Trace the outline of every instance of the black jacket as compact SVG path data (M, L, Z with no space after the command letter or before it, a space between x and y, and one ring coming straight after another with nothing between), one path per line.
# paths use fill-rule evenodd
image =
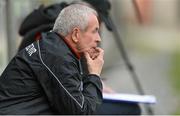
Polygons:
M81 62L76 57L71 50L65 43L63 39L53 32L50 32L44 35L43 39L39 40L28 46L17 54L11 61L2 74L0 78L0 114L90 114L94 113L97 107L102 101L102 84L100 78L96 75L90 74L85 76L81 67Z

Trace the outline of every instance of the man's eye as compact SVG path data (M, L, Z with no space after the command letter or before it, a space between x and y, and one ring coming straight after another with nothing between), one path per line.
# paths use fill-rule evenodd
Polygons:
M93 29L93 33L97 33L98 32L99 34L99 29L97 27L94 31Z

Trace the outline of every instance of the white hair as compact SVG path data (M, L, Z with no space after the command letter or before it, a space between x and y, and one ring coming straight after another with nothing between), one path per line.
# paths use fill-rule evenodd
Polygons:
M69 34L73 29L73 28L77 27L81 29L81 30L85 30L87 28L89 20L89 15L92 14L93 14L97 16L97 12L93 9L85 5L79 4L73 4L63 9L58 16L56 20L54 25L53 30L54 31L61 34L63 36L65 36Z

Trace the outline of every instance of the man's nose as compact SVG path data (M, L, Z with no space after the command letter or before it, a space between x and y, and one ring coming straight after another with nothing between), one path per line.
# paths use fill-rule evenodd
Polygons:
M101 42L101 38L99 34L98 35L96 42L97 40L97 42Z
M101 38L99 34L98 35L97 40L96 40L98 48L99 47L102 45L100 45L101 43Z

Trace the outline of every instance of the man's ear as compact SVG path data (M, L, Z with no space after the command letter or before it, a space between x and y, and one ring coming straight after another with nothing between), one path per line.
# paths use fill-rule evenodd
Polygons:
M80 32L78 28L74 28L72 32L72 40L75 44L76 43L79 41L80 36L79 33L80 35L79 31Z

